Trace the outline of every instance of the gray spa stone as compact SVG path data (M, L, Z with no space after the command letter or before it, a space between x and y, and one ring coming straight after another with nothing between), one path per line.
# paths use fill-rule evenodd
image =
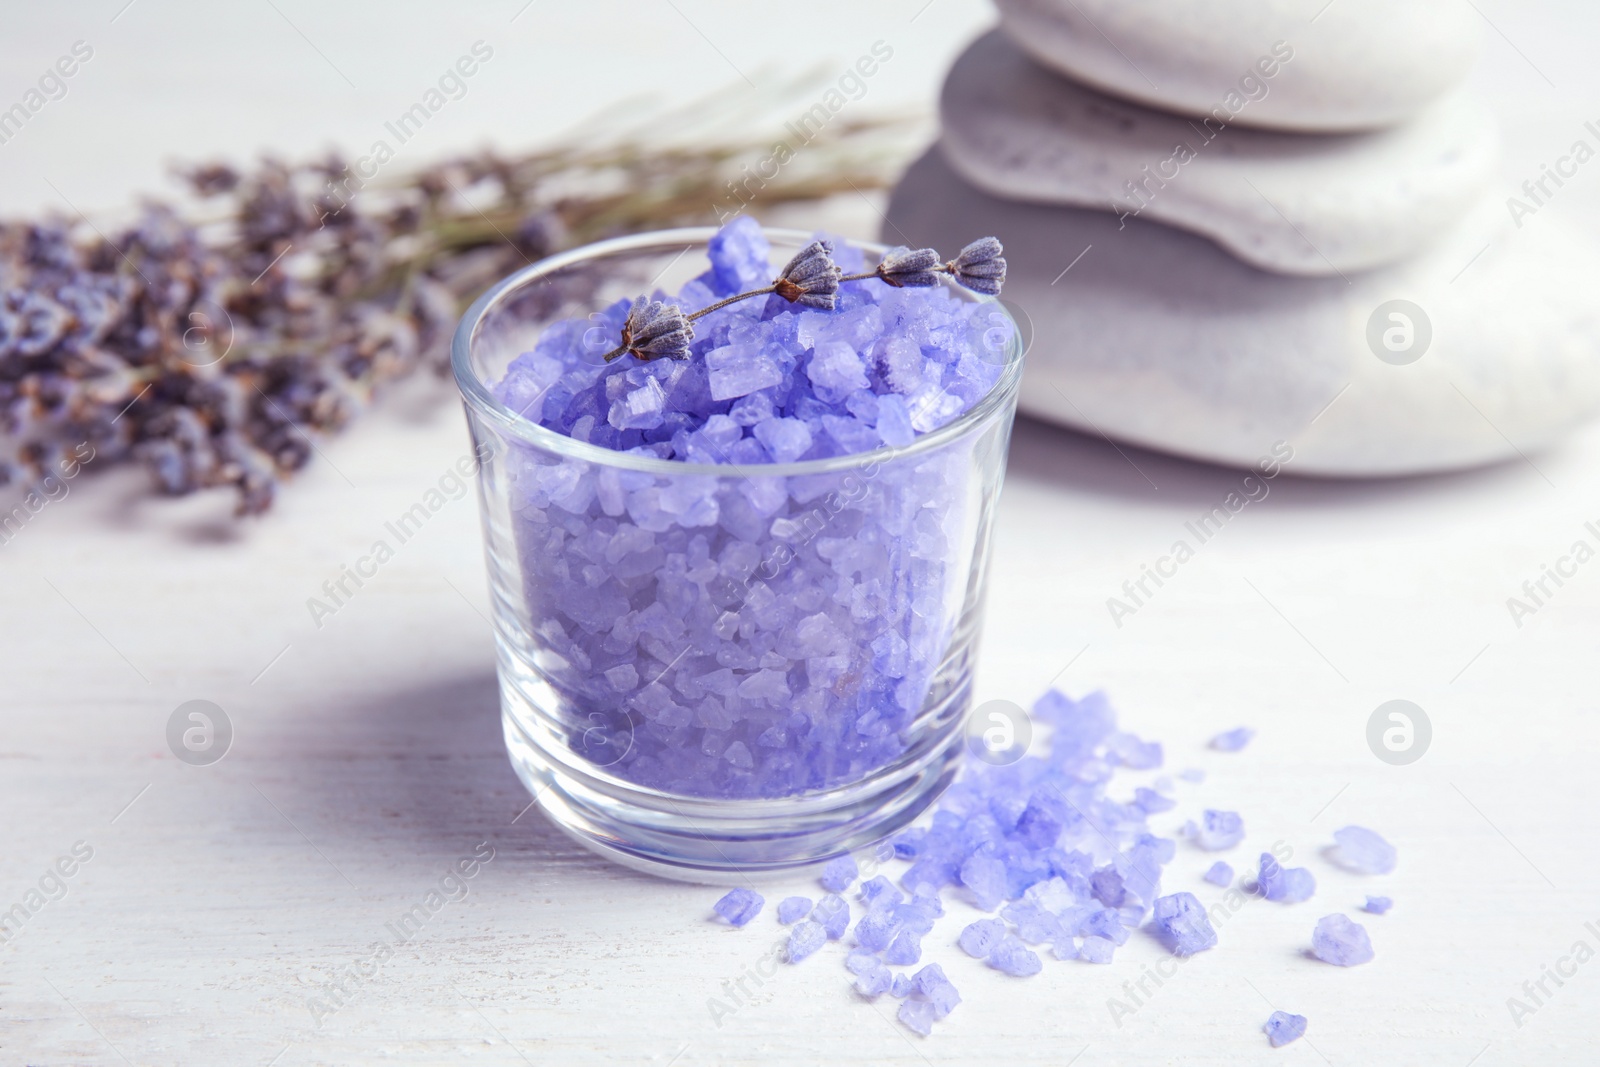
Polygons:
M1429 105L1416 117L1393 128L1363 133L1315 136L1250 129L1214 119L1189 119L1104 95L1039 67L1000 33L990 33L961 54L947 78L942 95L943 148L953 168L971 183L1001 197L1109 210L1124 218L1154 219L1210 236L1243 260L1269 270L1296 275L1335 275L1381 266L1415 254L1456 225L1493 179L1497 147L1494 124L1484 109L1458 92Z
M1484 31L1472 4L1431 0L1136 0L996 0L1006 33L1040 62L1105 91L1163 109L1203 116L1224 107L1242 124L1302 131L1368 129L1402 121L1463 80L1476 58Z
M1251 465L1281 441L1293 448L1290 472L1342 476L1399 475L1468 467L1529 454L1562 438L1600 409L1600 254L1555 225L1511 228L1502 205L1491 200L1426 253L1400 264L1343 278L1295 278L1257 271L1203 238L1144 219L1119 220L1106 212L1004 201L969 186L932 150L910 169L891 198L884 240L950 249L979 233L1000 236L1011 268L1004 297L1026 313L1033 336L1020 407L1033 415L1127 442L1226 464Z

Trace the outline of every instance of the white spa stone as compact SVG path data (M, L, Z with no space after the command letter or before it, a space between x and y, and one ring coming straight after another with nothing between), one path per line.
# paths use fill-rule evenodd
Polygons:
M1342 278L1295 278L1258 271L1200 237L1143 219L1120 222L1106 212L1004 201L969 186L932 150L909 170L891 198L884 240L950 249L982 233L1000 236L1010 266L1004 297L1032 322L1021 408L1035 416L1139 445L1228 464L1251 465L1281 441L1293 448L1292 473L1344 476L1399 475L1468 467L1528 455L1562 438L1600 408L1600 254L1554 225L1511 227L1503 206L1491 198L1429 252L1395 266ZM1422 308L1426 323L1412 313L1410 348L1404 320L1390 318L1386 303L1407 300Z
M1365 133L1310 135L1249 129L1211 119L1189 119L1106 96L1038 66L1000 33L982 37L958 58L945 83L941 103L944 149L952 166L972 184L1003 197L1111 210L1121 217L1155 219L1207 235L1249 263L1281 273L1316 275L1359 271L1413 255L1458 223L1493 178L1497 149L1494 123L1484 109L1458 92L1430 105L1415 118L1395 127Z
M1082 82L1160 108L1201 116L1223 106L1243 124L1304 131L1346 130L1378 127L1405 119L1463 79L1476 58L1482 35L1481 16L1464 0L1256 0L997 0L1005 32L1038 60Z

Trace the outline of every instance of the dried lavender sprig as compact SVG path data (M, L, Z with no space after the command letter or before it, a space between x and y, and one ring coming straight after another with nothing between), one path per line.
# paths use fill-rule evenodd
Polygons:
M829 240L814 240L789 261L772 285L735 294L685 316L677 305L664 305L658 301L646 305L644 296L637 297L622 328L622 343L603 356L607 362L628 351L644 361L666 355L676 359L687 358L693 332L690 323L733 304L758 296L776 294L793 303L825 310L835 309L839 284L847 281L877 279L897 287L923 287L936 285L938 273L950 274L958 284L986 295L999 295L1007 269L999 239L989 236L970 243L953 260L943 263L935 249L911 250L902 246L888 250L875 270L845 276L832 258L833 248ZM653 328L673 339L653 350L636 343L641 331ZM675 325L659 325L657 319L639 317L646 306L650 314Z
M130 462L144 464L157 491L176 495L224 485L236 490L240 514L268 509L281 479L310 460L315 436L343 428L388 385L422 368L445 369L446 342L463 303L489 283L552 251L624 232L700 223L747 198L730 196L731 181L772 150L769 137L723 142L705 134L664 143L654 117L641 132L581 140L513 158L490 152L449 159L417 172L389 172L366 184L337 156L294 166L270 160L248 170L208 163L182 173L192 193L224 208L204 225L169 205L153 204L130 224L52 219L0 223L0 486L42 501L54 480ZM767 206L887 185L899 159L883 148L897 118L839 122L811 140L803 159L761 184L759 202ZM667 329L638 344L671 355L677 334ZM698 106L688 117L703 123L707 109Z

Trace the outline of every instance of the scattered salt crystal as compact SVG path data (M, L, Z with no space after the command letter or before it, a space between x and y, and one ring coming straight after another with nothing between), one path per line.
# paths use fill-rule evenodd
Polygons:
M920 937L912 931L903 929L894 936L885 950L884 958L887 963L898 966L907 966L919 962L921 955Z
M1116 946L1114 942L1097 936L1091 936L1083 939L1079 949L1078 957L1087 962L1098 964L1108 964L1112 961Z
M781 901L777 908L777 916L780 923L784 925L789 925L806 916L812 911L812 903L809 898L798 896L792 896Z
M908 976L901 972L893 975L890 993L897 998L904 998L910 995L913 987Z
M934 1006L926 1000L907 1000L900 1005L897 1015L901 1022L914 1032L925 1037L931 1033L934 1020Z
M1153 912L1153 921L1157 935L1174 955L1187 956L1215 947L1218 942L1217 936L1206 912L1196 897L1189 892L1181 892L1156 899Z
M787 959L792 964L799 963L817 951L827 940L826 934L821 924L809 919L794 927L787 944Z
M1135 798L1134 803L1143 811L1148 814L1160 813L1171 809L1176 806L1176 801L1152 789L1144 787L1140 787L1135 789Z
M1255 890L1266 899L1283 903L1299 903L1311 898L1315 891L1315 879L1311 871L1304 868L1285 868L1269 853L1261 853Z
M868 957L871 961L871 965L862 969L857 975L856 988L864 997L875 998L889 992L893 982L892 972L874 957Z
M1042 969L1042 962L1040 958L1014 937L1008 935L992 948L987 960L988 964L1001 972L1017 977L1025 977L1039 973Z
M883 875L878 875L861 884L858 890L859 898L869 907L880 900L887 899L893 902L898 902L903 898L899 889Z
M1191 783L1199 783L1204 781L1205 777L1205 772L1197 768L1186 768L1179 772L1179 777Z
M820 880L824 888L835 893L842 892L854 882L858 875L858 867L854 858L847 853L834 859L824 866Z
M846 958L846 966L853 974L860 975L877 967L881 966L881 961L872 953L860 951L851 951Z
M1263 1027L1272 1047L1276 1048L1295 1041L1305 1033L1307 1024L1307 1017L1274 1010Z
M969 924L961 933L958 943L962 950L972 957L982 959L988 957L994 948L1006 935L1007 930L1004 923L995 919L984 919Z
M1204 880L1218 886L1228 886L1234 879L1234 870L1227 862L1219 860L1210 867L1203 876Z
M1244 838L1244 829L1242 819L1238 813L1208 809L1203 812L1201 822L1197 825L1192 822L1186 824L1185 830L1197 846L1207 851L1219 851L1234 847Z
M1375 954L1365 929L1344 915L1336 913L1324 917L1318 921L1313 936L1313 954L1325 962L1339 966L1353 966L1373 960Z
M833 892L823 896L817 903L812 913L812 917L822 924L829 940L839 940L848 928L850 916L849 906L843 898Z
M1386 914L1391 908L1393 903L1391 898L1386 896L1374 896L1368 895L1365 900L1362 910L1372 914L1381 915Z
M1221 733L1213 737L1210 742L1210 747L1215 750L1229 752L1235 752L1241 750L1253 739L1255 732L1251 727L1240 727L1235 729Z
M1396 866L1397 852L1395 847L1375 832L1358 826L1348 826L1334 832L1336 844L1333 854L1334 860L1348 869L1364 874L1386 874L1392 872Z
M760 911L764 904L764 899L757 893L747 888L735 888L719 899L713 907L714 911L733 926L742 927L752 920Z

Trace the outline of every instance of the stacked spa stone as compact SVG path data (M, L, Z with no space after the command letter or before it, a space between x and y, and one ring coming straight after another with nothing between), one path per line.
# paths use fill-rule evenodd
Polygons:
M943 89L941 145L911 168L894 195L889 214L892 240L945 247L972 231L1001 235L1010 265L1007 300L1031 318L1034 336L1021 407L1037 416L1191 456L1247 465L1286 442L1292 471L1338 475L1400 474L1462 467L1524 454L1564 435L1600 405L1600 255L1549 220L1512 219L1499 186L1494 122L1460 85L1474 61L1480 20L1470 5L1391 0L997 0L1003 23L958 58Z

